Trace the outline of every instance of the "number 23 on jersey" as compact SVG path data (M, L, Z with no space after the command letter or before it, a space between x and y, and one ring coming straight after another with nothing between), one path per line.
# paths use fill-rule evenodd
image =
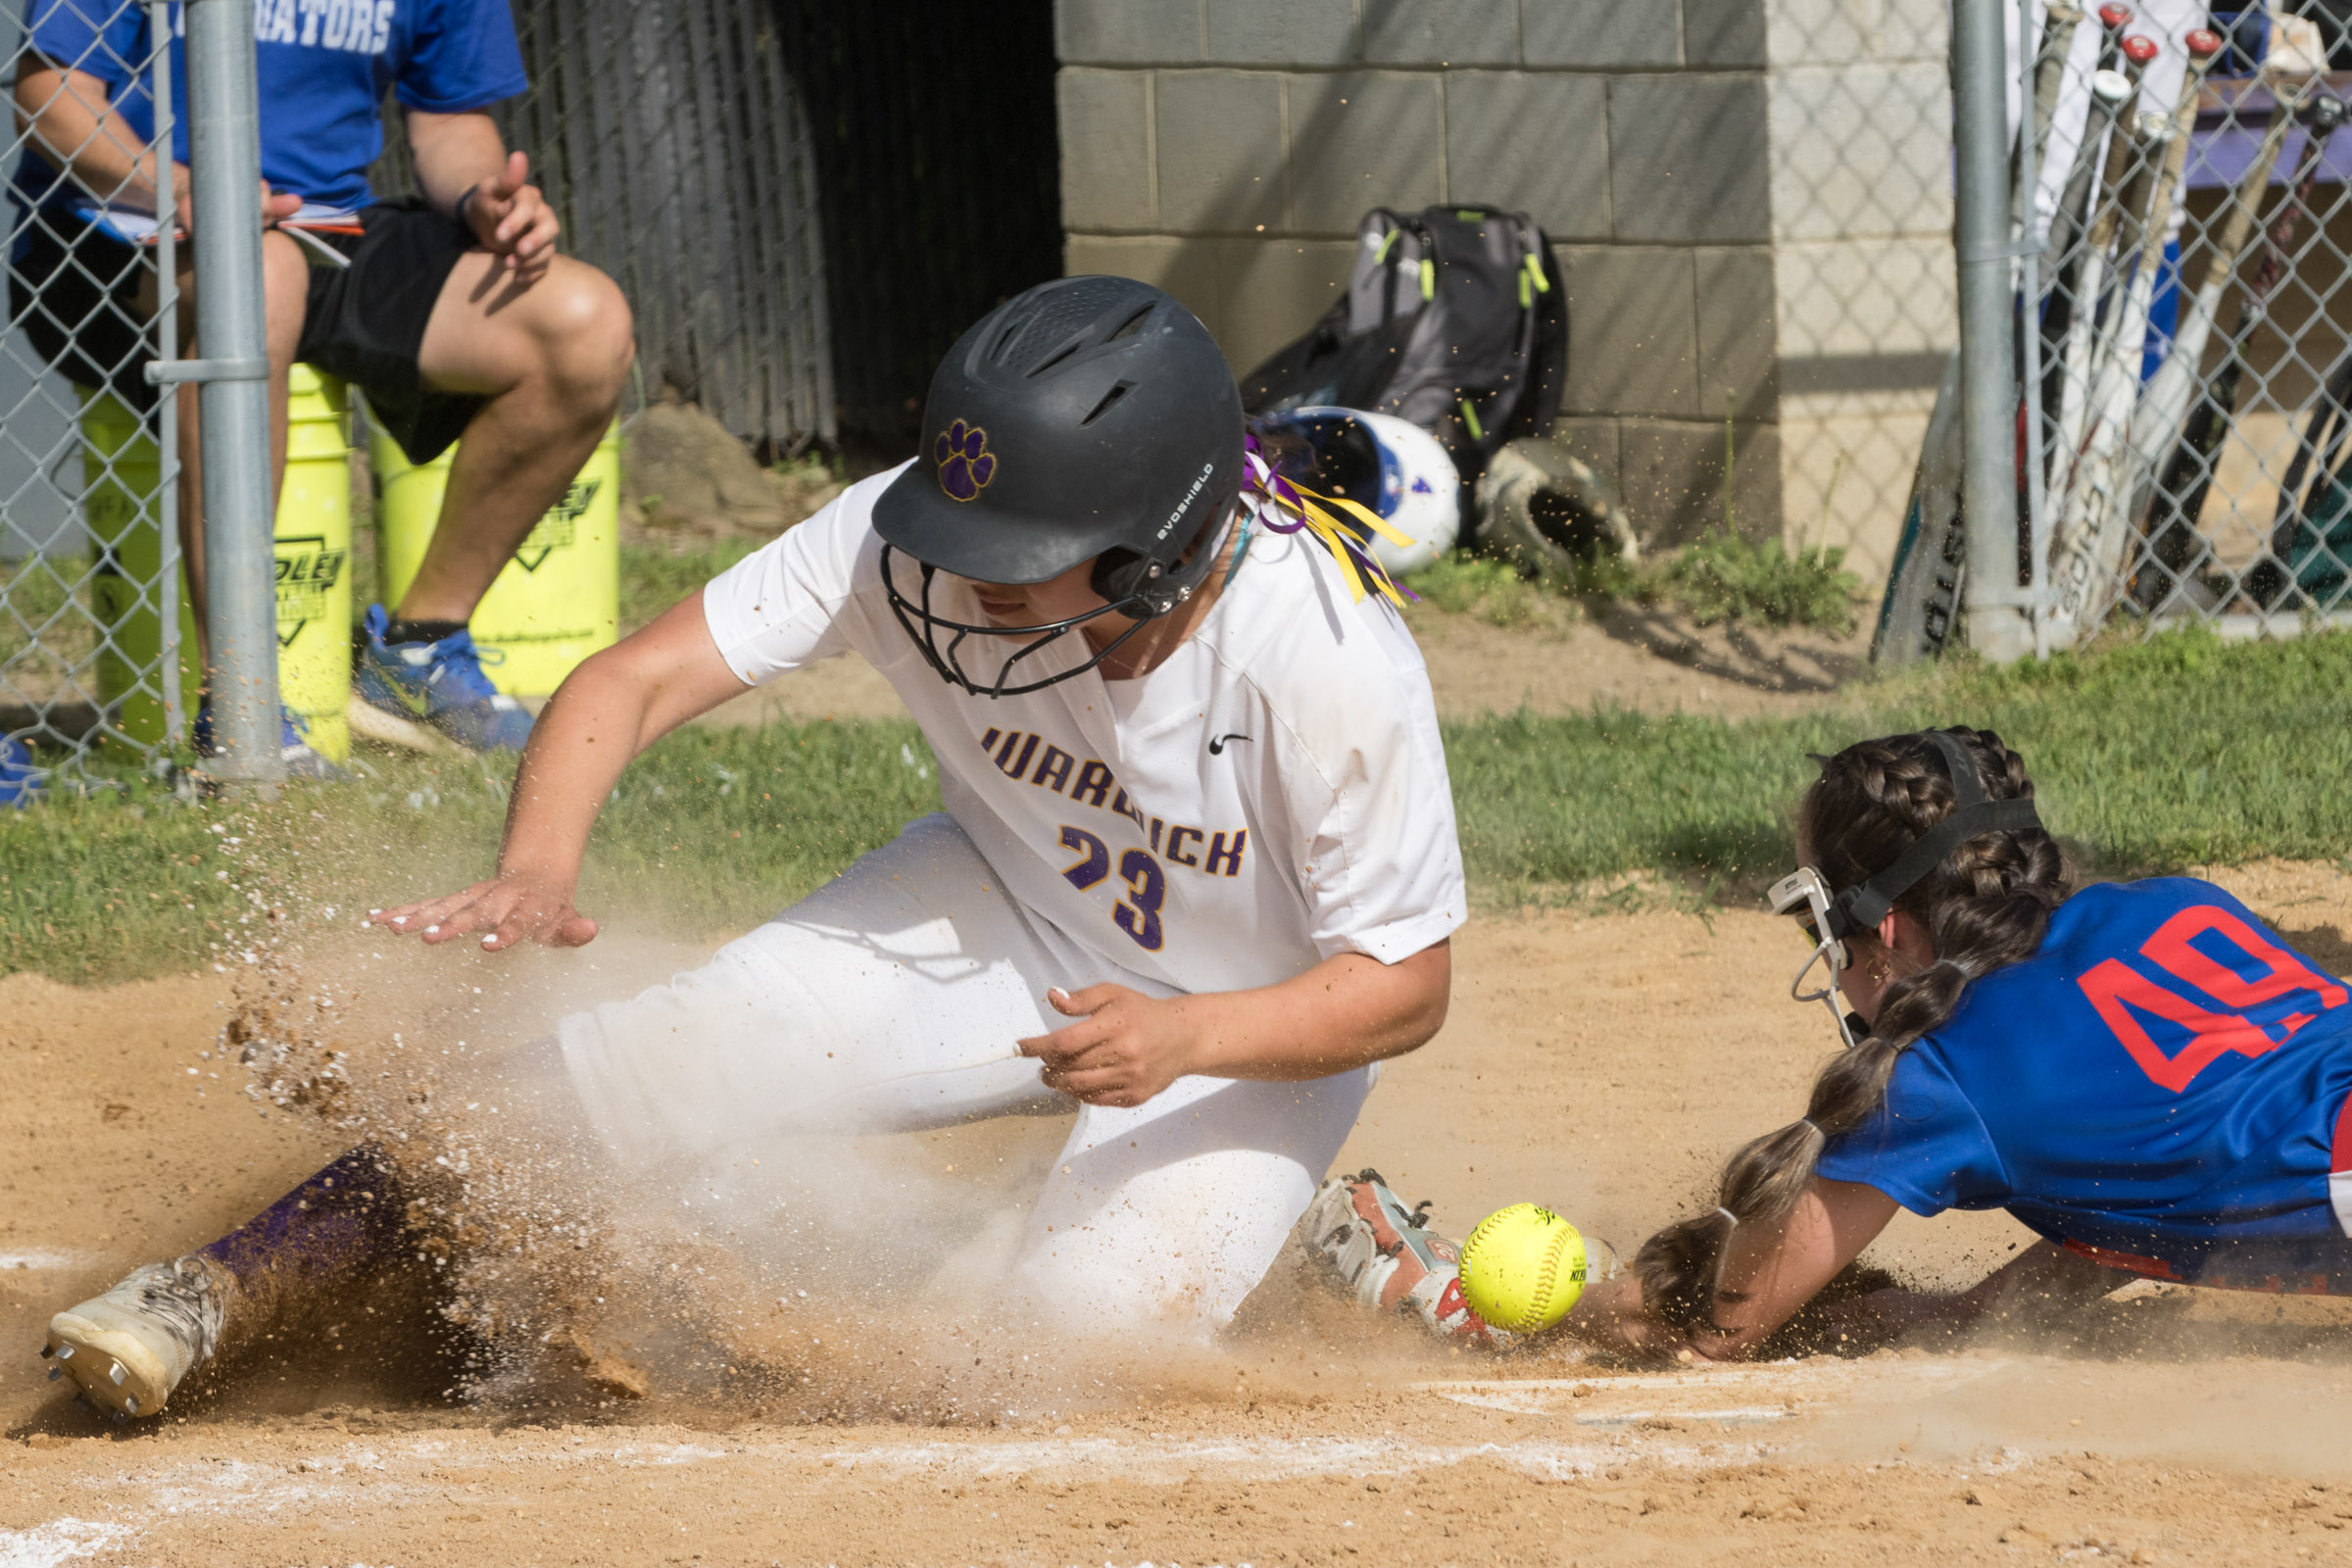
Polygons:
M1160 916L1166 890L1165 871L1148 850L1130 848L1118 857L1117 871L1126 886L1127 897L1113 906L1113 922L1145 951L1158 952L1165 941ZM1065 826L1060 829L1059 844L1081 854L1081 858L1063 870L1063 876L1079 891L1087 891L1105 879L1111 872L1111 849L1102 838L1081 828Z

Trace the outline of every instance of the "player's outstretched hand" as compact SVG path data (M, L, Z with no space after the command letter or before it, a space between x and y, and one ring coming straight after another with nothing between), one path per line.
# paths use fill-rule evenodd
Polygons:
M1080 1020L1057 1031L1018 1041L1021 1054L1043 1061L1042 1083L1082 1102L1117 1107L1141 1106L1186 1072L1195 1038L1176 999L1154 999L1121 985L1105 983L1071 993L1054 988L1046 993L1048 1002L1057 1012Z
M554 947L583 947L597 936L598 922L575 909L568 890L557 890L523 877L502 876L448 896L373 912L372 922L403 934L417 934L430 946L478 932L483 950L504 951L527 940Z
M528 183L529 160L522 151L514 151L501 173L485 179L470 189L461 209L474 235L487 250L504 258L503 270L519 282L530 282L545 274L551 265L560 228L559 220L538 187Z
M1630 1272L1589 1287L1556 1332L1580 1339L1598 1348L1632 1360L1647 1362L1681 1361L1687 1363L1710 1360L1690 1344L1690 1339L1646 1309L1638 1276Z

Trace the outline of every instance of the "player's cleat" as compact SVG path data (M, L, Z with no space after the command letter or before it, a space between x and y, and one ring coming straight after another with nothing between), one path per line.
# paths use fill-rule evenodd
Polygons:
M382 605L372 605L366 613L356 694L376 708L428 725L472 750L521 750L533 727L533 715L514 699L497 692L482 669L482 658L466 629L431 643L386 643L389 616Z
M1427 1203L1409 1210L1373 1169L1351 1177L1338 1175L1326 1181L1306 1212L1304 1240L1311 1256L1335 1275L1337 1284L1366 1307L1414 1316L1441 1339L1504 1348L1519 1338L1486 1324L1466 1303L1458 1280L1458 1247L1427 1228Z
M308 723L291 710L280 706L280 756L287 777L319 781L339 781L346 777L344 770L316 752L308 743ZM201 700L192 728L191 739L199 757L210 759L218 755L210 697Z
M52 1317L45 1355L62 1363L50 1375L70 1372L92 1406L120 1417L160 1413L174 1389L215 1350L234 1283L224 1268L207 1259L192 1256L138 1268L109 1292Z

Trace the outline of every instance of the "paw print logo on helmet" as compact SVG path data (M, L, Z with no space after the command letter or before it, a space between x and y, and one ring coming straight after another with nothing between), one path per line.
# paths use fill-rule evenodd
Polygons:
M973 500L995 475L998 458L987 450L986 430L957 418L936 439L934 452L941 489L952 498L960 502Z

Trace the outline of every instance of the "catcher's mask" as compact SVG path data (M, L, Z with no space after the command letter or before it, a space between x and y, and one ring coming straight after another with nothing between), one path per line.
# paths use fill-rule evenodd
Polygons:
M1800 1003L1821 1002L1829 1008L1846 1048L1857 1044L1857 1019L1838 1008L1838 989L1842 970L1851 961L1845 939L1877 930L1896 902L1964 842L1993 831L2039 829L2038 816L2031 798L1989 799L1964 742L1948 731L1933 730L1924 733L1944 759L1953 786L1953 808L1940 822L1906 847L1887 866L1854 886L1834 893L1817 867L1803 866L1774 884L1768 895L1774 913L1792 915L1805 933L1812 950L1791 982L1790 996ZM1817 963L1827 967L1826 983L1811 991L1802 989ZM1814 760L1825 764L1831 760L1814 755Z
M888 602L902 626L940 677L978 696L1026 694L1094 669L1146 623L1190 599L1213 566L1244 474L1244 417L1231 370L1204 326L1169 295L1130 279L1083 275L1038 285L1001 306L967 331L934 372L925 416L926 447L876 501L874 518ZM1100 608L1037 626L1001 626L941 604L943 572L977 583L1016 586L1046 582L1089 562ZM1062 658L1070 632L1113 613L1136 622L1087 658ZM992 670L966 666L970 656L1010 647Z

